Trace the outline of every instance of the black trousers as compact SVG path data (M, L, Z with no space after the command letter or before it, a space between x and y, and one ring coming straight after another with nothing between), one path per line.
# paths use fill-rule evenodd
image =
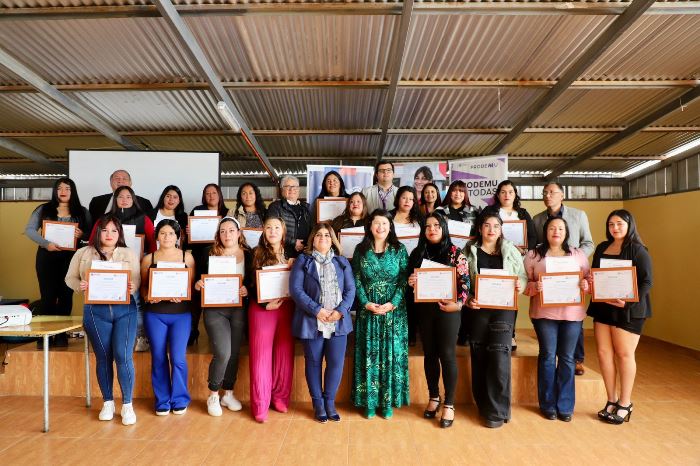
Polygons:
M52 252L40 247L37 251L35 264L41 298L41 312L45 315L58 315L67 316L71 314L72 310L72 304L73 290L68 287L65 283L65 279L74 251L58 251Z
M458 375L458 370L456 356L456 347L461 318L461 312L442 312L436 303L428 303L416 305L419 321L419 328L424 350L424 369L430 397L435 398L439 397L439 383L441 368L445 390L444 404L449 405L454 405L455 394Z
M511 395L511 339L515 318L515 312L506 310L481 309L477 310L470 309L470 338L472 381L472 391L478 409L481 416L487 419L496 421L510 419Z
M210 339L212 351L212 359L209 366L208 379L208 386L211 391L216 391L222 388L226 390L233 390L237 378L239 355L242 340L245 312L244 308L224 309L213 308L204 310L204 324Z

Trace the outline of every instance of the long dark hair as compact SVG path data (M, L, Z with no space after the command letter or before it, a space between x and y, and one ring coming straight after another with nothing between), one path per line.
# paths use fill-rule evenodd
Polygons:
M122 191L128 191L132 198L133 206L133 210L129 216L125 216L122 220L123 224L124 223L145 214L142 209L132 188L128 186L120 186L115 190L113 194L112 207L110 213L116 216L120 215L120 209L117 205L117 199L119 195Z
M205 195L207 188L212 187L216 189L219 199L217 209L219 215L224 216L228 213L228 209L225 204L223 194L221 189L219 185L215 183L210 183L205 185L202 192L201 204L208 208L208 205L206 201L206 195Z
M371 225L375 217L383 217L389 220L390 230L386 240L388 247L398 250L401 244L396 235L394 224L390 214L385 209L375 209L368 217L365 224L365 234L361 242L357 245L356 250L360 255L364 255L372 246L374 242L374 238L371 231Z
M274 265L278 264L277 256L271 245L265 235L264 229L266 224L272 220L276 220L280 222L282 227L282 235L280 247L284 250L284 246L287 232L286 225L282 218L274 216L271 216L266 218L263 224L263 233L260 239L259 244L253 251L253 269L259 269L265 266Z
M101 260L108 260L102 251L102 247L100 235L101 230L106 227L109 223L113 223L118 231L118 238L116 246L119 247L127 247L125 242L122 224L118 217L110 213L106 213L98 219L95 225L95 233L89 243L89 244L98 254Z
M421 229L418 243L411 255L409 262L413 264L417 264L419 260L425 258L427 250L428 242L426 235L427 225L427 220L431 218L436 219L442 231L442 237L438 247L438 257L444 257L448 255L453 245L450 238L447 221L444 215L434 212L427 215Z
M520 203L521 199L518 193L517 188L511 180L505 180L500 182L497 187L493 198L494 200L494 204L497 208L501 206L500 201L498 196L500 191L503 187L508 185L512 186L515 193L515 198L513 204L513 209L520 209L521 205Z
M71 193L68 204L71 217L77 218L79 220L80 228L84 230L86 223L85 211L80 202L76 186L73 180L67 177L61 177L55 181L52 190L51 200L43 205L40 212L40 216L41 220L48 219L55 220L58 216L59 199L58 196L57 191L60 184L66 184L70 187Z
M399 209L400 198L404 193L409 192L413 195L413 205L408 214L408 218L410 223L416 222L420 220L421 216L419 208L418 197L415 188L408 186L401 186L398 190L394 199L395 212L398 213Z
M451 208L451 198L452 192L456 189L461 189L465 193L465 197L463 202L462 207L472 206L469 199L469 194L465 182L461 180L454 180L450 185L446 195L442 203L442 207L447 206Z
M324 198L330 196L326 189L325 185L327 178L331 175L336 176L339 180L340 187L339 188L339 193L338 197L348 197L345 186L344 181L340 174L336 170L332 170L325 174L322 181L321 190L318 198Z
M543 226L543 242L535 248L536 255L539 259L537 260L541 261L545 257L548 250L550 246L547 239L547 230L552 221L559 220L564 223L566 233L562 248L567 255L571 254L569 243L570 235L568 223L567 224L566 220L560 217L549 217L545 222Z
M177 217L185 214L185 210L183 198L181 191L177 186L173 185L169 185L164 188L155 208L156 212L164 207L164 201L165 197L169 191L175 191L179 197L179 202L175 209L175 217Z
M243 206L242 195L242 190L246 187L250 186L254 190L255 198L255 208L262 221L263 217L264 219L265 207L264 203L259 187L252 182L247 182L239 187L236 198L236 213Z
M427 202L425 199L425 189L429 187L433 187L437 193L437 197L433 205L433 209L441 205L442 201L441 197L440 190L436 184L431 182L424 185L423 190L421 193L420 210L424 215L428 215L427 208Z
M498 222L502 227L503 222L498 213L490 212L483 212L477 219L476 233L475 235L474 244L481 246L483 242L483 236L481 232L482 225L490 218L496 218ZM495 252L500 255L500 252L502 247L503 235L501 230L501 234L496 243Z
M631 213L624 209L619 209L611 212L608 216L605 223L607 241L611 243L615 240L610 233L608 226L609 221L614 215L619 217L628 224L628 229L626 237L623 241L622 248L624 250L633 244L637 244L646 248L637 230L636 223Z

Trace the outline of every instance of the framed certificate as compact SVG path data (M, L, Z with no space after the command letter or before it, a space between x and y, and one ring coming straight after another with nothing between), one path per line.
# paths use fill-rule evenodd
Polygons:
M289 289L289 285L290 267L279 267L281 268L261 269L256 270L257 290L257 299L258 303L265 303L279 299L287 298L290 296Z
M517 220L515 221L504 221L502 227L503 236L510 241L517 247L527 248L527 226L525 220Z
M263 228L249 228L245 227L241 229L241 231L248 245L251 249L258 246L260 238L263 233Z
M145 235L141 234L137 234L132 237L127 237L125 234L125 240L127 247L133 250L139 260L143 257L144 249Z
M194 244L197 243L213 243L218 228L220 217L218 216L188 216L189 238L189 242Z
M350 260L353 257L356 246L361 242L364 237L364 233L350 232L350 233L340 230L338 237L341 249L342 255Z
M208 275L206 274L201 277L204 283L201 294L201 305L203 308L208 307L242 307L242 302L240 295L240 289L243 277L239 274L217 275Z
M236 270L237 262L235 257L231 256L208 256L208 275L232 275L236 274Z
M591 273L593 280L592 301L597 302L601 302L619 299L626 302L638 302L639 300L637 284L636 267L600 268L591 269Z
M579 272L581 268L575 257L571 256L549 256L545 258L545 267L546 273L573 272Z
M450 233L450 239L453 245L457 246L459 249L463 249L466 245L466 244L471 241L476 237L472 236L464 236Z
M539 280L542 284L542 291L540 294L540 305L543 307L550 307L572 305L579 305L583 303L583 291L579 286L583 275L579 272L556 272L554 273L544 273L540 275Z
M158 299L164 300L173 299L179 299L183 301L187 301L191 300L191 288L190 284L192 269L186 268L153 268L149 269L149 280L147 300Z
M130 295L128 286L130 277L130 271L126 270L88 270L87 277L88 287L85 294L84 304L130 304Z
M44 239L56 245L63 250L76 250L77 240L75 236L76 229L80 225L77 223L51 221L45 219L42 223L42 232Z
M436 302L440 300L456 301L456 271L454 267L449 268L418 268L414 270L416 277L416 283L414 289L415 302Z
M512 276L484 275L476 274L475 297L480 308L487 308L509 310L517 310L517 293L515 286L518 277Z
M342 197L329 197L331 198L316 199L316 218L317 222L330 221L342 214L346 207L347 199Z

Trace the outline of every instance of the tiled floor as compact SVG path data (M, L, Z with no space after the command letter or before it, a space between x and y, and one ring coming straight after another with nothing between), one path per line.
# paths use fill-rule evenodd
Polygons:
M392 420L365 419L351 406L341 406L342 422L322 425L312 421L310 406L297 404L286 414L271 412L270 421L263 425L256 424L247 412L232 413L226 410L221 418L210 418L203 403L198 402L183 416L156 417L151 410L151 400L135 400L138 423L130 428L122 426L117 415L112 423L96 421L100 403L88 411L80 398L54 398L51 402L51 433L41 434L41 399L37 397L0 397L0 465L70 464L208 464L292 464L296 465L389 464L477 464L571 464L700 465L700 358L654 340L644 339L638 353L639 373L634 397L635 410L630 423L615 427L599 422L594 414L605 403L578 403L572 423L543 420L535 406L514 406L512 421L500 429L492 430L481 427L473 405L458 406L455 424L450 430L439 429L436 422L421 418L424 405L397 409ZM596 366L592 337L587 337L588 366Z

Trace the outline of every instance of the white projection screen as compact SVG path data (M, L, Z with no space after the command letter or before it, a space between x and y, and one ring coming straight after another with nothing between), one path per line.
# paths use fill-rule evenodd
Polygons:
M130 173L132 180L132 187L137 195L147 198L155 206L164 187L171 184L179 187L183 195L185 208L188 214L193 207L201 204L202 189L207 184L220 182L220 153L190 152L124 151L107 151L69 150L69 176L76 184L81 202L86 208L94 196L111 192L109 177L115 170L124 169Z

